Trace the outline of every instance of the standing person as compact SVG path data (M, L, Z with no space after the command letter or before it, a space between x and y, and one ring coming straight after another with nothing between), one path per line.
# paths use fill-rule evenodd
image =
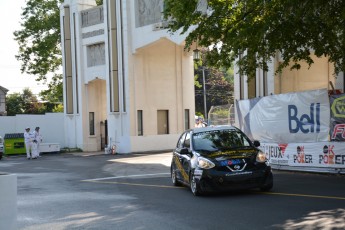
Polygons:
M33 140L33 136L30 132L30 128L28 127L25 129L24 138L26 150L27 159L29 160L31 159L32 149L32 145L34 138Z
M205 127L205 123L204 125L202 118L200 118L199 117L198 122L195 127L199 128L204 127Z
M37 157L40 157L40 144L42 141L42 137L40 133L40 127L36 127L34 133L33 132L34 136L34 144L36 145L35 148L35 154L33 154Z

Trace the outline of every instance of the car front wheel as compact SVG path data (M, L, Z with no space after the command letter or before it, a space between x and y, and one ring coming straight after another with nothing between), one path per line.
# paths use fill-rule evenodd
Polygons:
M202 195L202 191L199 184L196 180L194 175L191 175L190 178L190 188L193 194L193 195L197 196Z
M270 172L265 181L264 185L260 187L260 190L266 192L266 191L270 191L273 187L273 174Z

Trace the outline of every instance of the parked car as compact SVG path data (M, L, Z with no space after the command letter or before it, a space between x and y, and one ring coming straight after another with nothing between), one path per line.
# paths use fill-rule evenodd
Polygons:
M251 141L242 131L235 127L231 126L210 126L210 127L190 129L184 132L180 137L174 150L171 165L171 175L172 183L176 186L182 185L189 186L194 195L201 195L205 193L217 191L229 191L233 190L258 188L265 192L273 188L273 177L271 168L265 154L257 148L261 145L259 141Z
M3 143L3 139L0 135L0 159L1 161L4 149Z

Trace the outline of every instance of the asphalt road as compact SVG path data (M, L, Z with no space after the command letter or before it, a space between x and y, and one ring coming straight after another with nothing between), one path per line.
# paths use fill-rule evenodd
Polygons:
M315 229L345 229L345 176L309 173L274 171L275 186L271 192L263 193L258 190L194 197L188 187L172 187L169 171L171 153L114 155L79 153L81 154L47 154L36 160L28 160L23 156L5 157L0 162L0 172L13 173L17 175L18 183L17 205L18 211L18 229L28 230L67 229L110 229L129 230L162 229L166 230L175 229Z

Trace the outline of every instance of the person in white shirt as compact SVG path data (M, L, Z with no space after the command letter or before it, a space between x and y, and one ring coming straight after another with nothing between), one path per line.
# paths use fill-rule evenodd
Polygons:
M205 127L206 127L202 119L200 117L197 121L196 125L194 126L198 128Z
M41 136L39 131L40 129L40 127L36 127L34 132L33 133L34 138L33 145L33 158L36 159L38 157L40 157L40 144L42 141L42 136Z
M30 133L30 128L28 127L25 129L24 138L26 150L27 159L30 160L32 156L31 157L32 153L32 146L34 138L33 137L32 133Z

